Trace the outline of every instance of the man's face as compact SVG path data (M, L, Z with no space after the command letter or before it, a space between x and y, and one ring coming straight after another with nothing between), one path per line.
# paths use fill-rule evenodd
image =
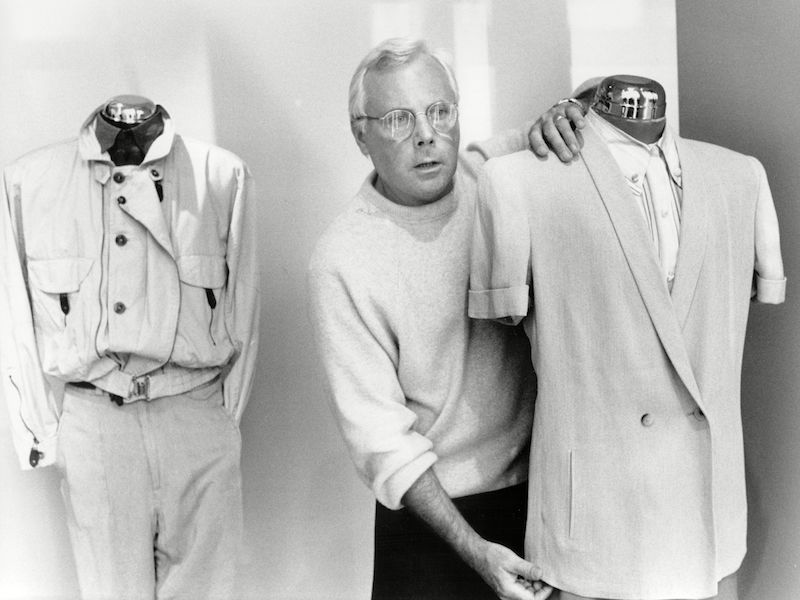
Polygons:
M459 140L459 127L458 123L447 133L439 133L432 128L425 114L426 109L436 101L455 102L455 94L442 67L430 56L422 55L401 66L379 72L369 72L365 78L366 114L379 118L392 109L403 108L417 113L414 130L409 137L401 141L391 139L378 120L366 120L362 131L356 130L356 140L362 152L370 157L378 175L376 189L395 203L410 206L419 206L438 200L451 190L457 159Z

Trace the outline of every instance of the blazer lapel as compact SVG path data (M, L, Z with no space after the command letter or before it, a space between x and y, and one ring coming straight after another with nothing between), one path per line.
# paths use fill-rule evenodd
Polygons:
M585 142L581 155L603 202L651 320L665 350L682 381L697 403L702 406L702 399L691 365L673 305L640 213L634 201L617 164L601 139L589 126L583 130Z
M681 166L682 192L682 210L680 240L675 279L673 283L672 297L674 308L679 323L682 329L688 316L705 256L708 236L706 200L708 196L702 170L690 149L681 138L676 138Z

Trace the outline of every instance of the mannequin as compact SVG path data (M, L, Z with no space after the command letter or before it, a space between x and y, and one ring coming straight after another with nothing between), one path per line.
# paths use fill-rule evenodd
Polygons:
M4 170L3 204L14 212L0 211L1 238L9 250L2 253L0 313L15 316L4 321L0 338L1 394L8 403L15 445L23 470L58 465L79 586L83 598L234 598L242 524L239 420L252 384L258 335L259 300L251 176L244 162L228 150L178 135L166 109L141 96L116 96L93 110L75 137L28 153Z
M650 144L660 139L666 124L666 98L663 86L655 80L632 75L615 75L604 78L597 88L591 107L605 120L643 143Z
M532 342L531 358L539 380L532 441L525 557L540 570L542 580L558 589L559 600L695 598L737 600L736 575L746 551L746 498L740 405L741 360L751 302L782 303L786 284L780 250L777 216L764 169L757 159L712 144L681 138L666 124L664 88L652 80L626 74L603 78L591 104L580 158L567 166L518 153L490 160L484 172L471 256L469 315L524 324Z
M146 97L134 95L119 95L108 100L98 115L96 123L96 134L102 150L107 151L115 165L138 165L143 161L152 143L163 131L163 109Z

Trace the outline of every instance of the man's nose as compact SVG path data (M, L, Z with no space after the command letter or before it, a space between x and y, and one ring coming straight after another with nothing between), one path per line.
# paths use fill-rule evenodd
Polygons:
M424 113L416 115L416 119L414 133L414 140L416 145L420 146L432 143L435 136L435 131L431 126L426 115Z

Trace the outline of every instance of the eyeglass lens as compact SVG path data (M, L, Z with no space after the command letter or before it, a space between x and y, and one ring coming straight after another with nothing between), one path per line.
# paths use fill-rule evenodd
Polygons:
M406 109L395 109L386 114L381 120L385 129L393 139L404 139L410 135L414 128L416 119L415 114ZM457 105L444 102L436 102L427 108L425 113L429 123L433 129L440 133L446 133L454 127L457 119Z

